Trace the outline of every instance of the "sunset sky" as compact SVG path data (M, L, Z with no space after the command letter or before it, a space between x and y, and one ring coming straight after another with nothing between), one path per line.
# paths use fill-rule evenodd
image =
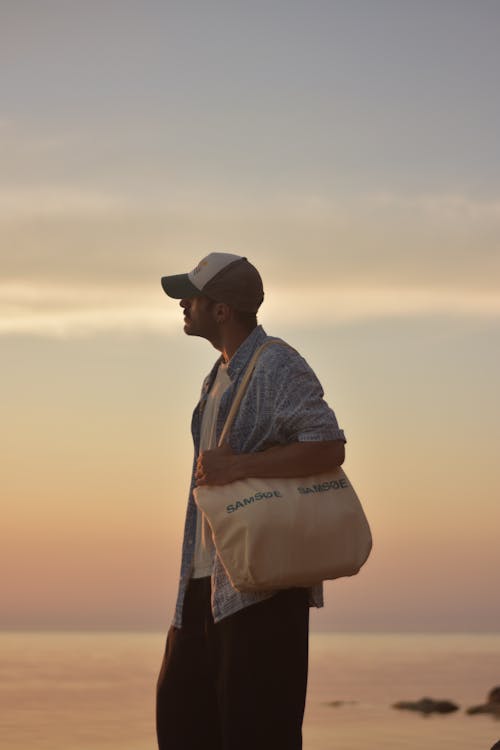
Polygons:
M362 498L375 535L373 557L357 578L326 584L327 607L312 616L314 630L494 631L500 621L498 574L500 567L500 340L500 4L487 0L367 0L139 1L2 0L0 18L0 293L2 509L0 627L10 629L165 629L172 618L192 451L189 423L202 380L218 354L206 341L184 337L180 308L161 291L160 276L189 270L212 249L245 255L261 270L267 295L259 319L270 334L282 336L299 349L317 373L348 439L345 469Z

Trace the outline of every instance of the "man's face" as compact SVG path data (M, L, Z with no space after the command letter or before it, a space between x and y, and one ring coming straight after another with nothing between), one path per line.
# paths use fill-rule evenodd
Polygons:
M184 309L184 331L187 335L198 336L205 338L212 341L218 330L214 310L214 302L206 296L201 295L187 299L182 299L179 304Z

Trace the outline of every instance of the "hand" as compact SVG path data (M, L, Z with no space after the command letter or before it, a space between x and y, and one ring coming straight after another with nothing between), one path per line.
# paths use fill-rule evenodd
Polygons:
M238 478L236 474L236 455L227 443L222 446L214 449L201 452L198 458L195 473L196 486L209 485L224 485L236 480Z

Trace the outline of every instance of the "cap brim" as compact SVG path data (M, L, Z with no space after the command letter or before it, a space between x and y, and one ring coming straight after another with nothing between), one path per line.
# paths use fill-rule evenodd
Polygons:
M188 274L178 274L180 275L166 276L161 278L161 284L165 293L172 298L177 299L189 298L203 294L189 279Z

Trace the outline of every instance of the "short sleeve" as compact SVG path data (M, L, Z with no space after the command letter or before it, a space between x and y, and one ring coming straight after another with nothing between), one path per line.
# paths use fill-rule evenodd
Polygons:
M286 442L298 442L335 440L345 440L344 431L340 429L334 412L324 400L322 387L313 372L297 375L283 388L276 406L276 417L279 431Z
M339 440L346 441L344 431L339 427L335 413L325 400L322 387L316 375L304 359L293 350L291 356L283 357L279 369L275 370L275 382L274 419L281 442L307 442L331 440Z

